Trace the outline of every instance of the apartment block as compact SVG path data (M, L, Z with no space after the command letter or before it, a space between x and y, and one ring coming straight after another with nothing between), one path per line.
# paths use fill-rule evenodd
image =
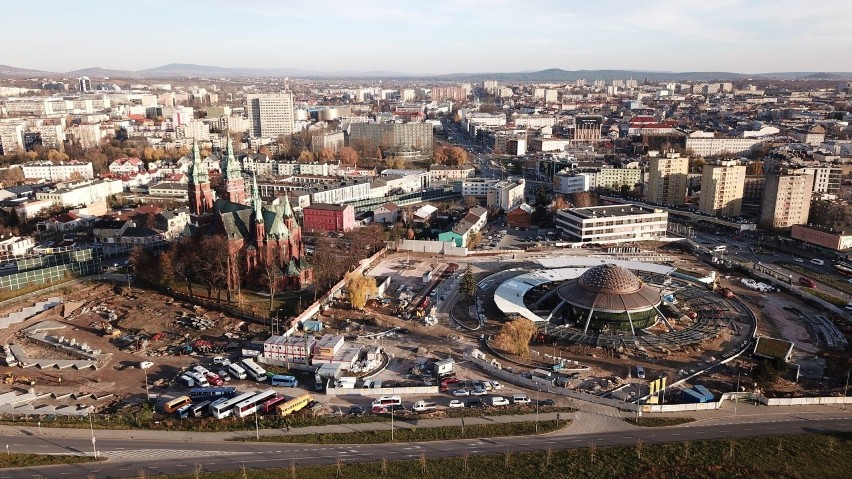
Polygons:
M723 160L713 164L705 164L703 168L701 190L699 201L699 210L704 213L717 216L735 217L740 215L744 188L746 167L740 165L734 160Z
M253 94L247 95L247 105L246 110L251 123L250 133L253 137L276 138L281 135L288 136L294 132L294 107L292 93L288 92L261 94Z
M796 174L792 175L767 175L760 218L761 225L774 228L789 228L797 224L807 224L811 197L813 189L814 179L813 175Z
M650 201L658 204L679 205L684 204L688 186L688 178L689 162L688 158L680 158L673 153L663 158L652 158L650 162L649 177L646 192L646 198Z

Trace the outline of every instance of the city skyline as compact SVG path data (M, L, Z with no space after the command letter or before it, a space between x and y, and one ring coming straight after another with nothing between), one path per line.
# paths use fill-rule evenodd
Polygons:
M555 68L568 70L609 69L670 72L719 71L754 74L787 71L852 71L852 63L844 51L852 42L852 33L843 27L852 10L852 3L828 0L814 1L806 12L794 1L773 2L733 0L714 2L610 2L606 10L581 3L562 5L536 1L519 4L502 1L431 2L427 5L356 1L339 4L325 0L295 4L258 1L235 4L218 0L171 3L160 0L131 1L117 13L106 2L94 1L84 10L74 3L47 2L37 31L27 19L28 4L14 0L7 5L7 26L0 36L5 43L28 45L5 53L2 63L19 68L63 72L95 67L123 70L145 70L174 62L235 68L282 68L320 72L354 72L387 71L415 75L533 71Z

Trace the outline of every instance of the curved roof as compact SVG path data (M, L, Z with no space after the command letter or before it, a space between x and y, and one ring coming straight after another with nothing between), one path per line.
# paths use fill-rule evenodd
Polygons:
M660 304L661 300L660 291L645 284L634 274L625 268L617 265L608 263L591 268L582 274L579 278L566 281L557 287L557 292L561 299L570 304L585 309L592 309L596 311L616 313L645 311Z

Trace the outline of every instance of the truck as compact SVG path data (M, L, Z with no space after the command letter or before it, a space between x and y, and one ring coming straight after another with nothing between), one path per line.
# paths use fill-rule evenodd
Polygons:
M817 286L815 281L809 278L805 277L800 277L799 280L799 284L811 288L816 288L816 285Z

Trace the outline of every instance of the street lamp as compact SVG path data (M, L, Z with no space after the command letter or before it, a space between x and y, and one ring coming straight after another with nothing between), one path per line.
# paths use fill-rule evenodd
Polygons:
M740 372L738 369L737 384L734 400L735 404L734 412L735 416L737 413L737 409L740 385Z
M391 442L395 441L394 440L394 414L395 408L393 404L390 405L391 409Z
M847 401L847 395L849 382L850 374L850 370L847 370L847 376L845 385L843 399L842 408L845 412L845 405Z
M537 390L536 399L536 418L535 429L535 433L538 434L539 416L539 396L541 391L539 387Z
M88 415L90 420L90 424L91 440L93 447L93 453L95 458L97 459L98 455L96 447L96 438L94 434L93 425L92 414L91 411Z

